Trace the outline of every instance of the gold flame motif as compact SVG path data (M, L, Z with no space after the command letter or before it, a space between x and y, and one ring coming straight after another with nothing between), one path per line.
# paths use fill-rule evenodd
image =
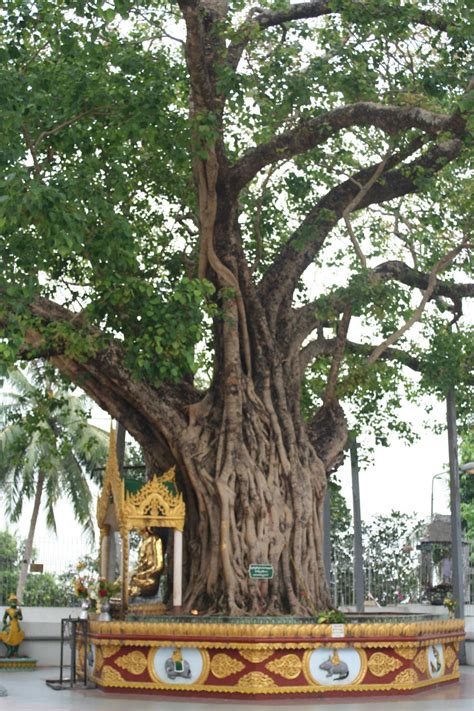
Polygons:
M226 678L243 670L245 666L242 662L229 656L229 655L223 653L219 653L212 658L210 668L213 675L217 678L222 679Z
M377 652L370 656L368 663L368 668L372 674L378 677L382 677L398 669L403 666L403 663L397 659L381 652Z

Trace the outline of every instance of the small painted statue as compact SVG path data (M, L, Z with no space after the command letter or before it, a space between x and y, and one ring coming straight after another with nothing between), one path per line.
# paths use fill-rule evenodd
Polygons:
M25 636L24 632L21 630L19 622L23 619L21 610L18 606L18 601L16 596L12 594L8 599L10 606L5 611L3 617L3 625L0 634L0 640L6 645L7 651L7 658L17 656L19 647Z

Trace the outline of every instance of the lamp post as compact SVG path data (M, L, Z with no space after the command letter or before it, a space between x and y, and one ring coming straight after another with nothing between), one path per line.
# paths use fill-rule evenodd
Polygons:
M432 477L431 492L431 506L430 521L432 521L434 516L434 483L436 479L441 477L444 476L449 476L449 471L444 471L446 472L441 472L436 474Z

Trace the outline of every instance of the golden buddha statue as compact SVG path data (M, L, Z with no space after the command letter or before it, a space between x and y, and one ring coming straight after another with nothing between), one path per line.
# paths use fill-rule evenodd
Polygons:
M139 547L138 560L129 583L129 593L130 597L144 596L152 596L157 593L159 584L159 575L162 570L164 565L163 546L161 538L154 536L150 529L142 529L140 533L142 540Z

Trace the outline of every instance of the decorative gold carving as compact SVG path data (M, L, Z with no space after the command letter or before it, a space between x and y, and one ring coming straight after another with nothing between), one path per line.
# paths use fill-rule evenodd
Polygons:
M118 658L115 662L116 665L125 670L126 670L135 675L139 675L143 673L147 667L147 659L143 652L136 650Z
M104 658L101 647L97 646L95 646L94 667L94 673L99 673L102 666L104 662Z
M454 663L457 659L457 655L453 648L449 646L445 648L445 661L446 669L450 669L454 664Z
M212 659L210 668L213 675L217 678L222 679L242 671L246 666L238 660L233 658L228 655L223 653L218 653Z
M428 657L426 648L421 650L420 650L417 656L414 661L414 664L421 674L426 674L428 670Z
M97 502L97 519L98 525L104 535L108 532L108 528L105 522L109 506L112 498L119 523L122 521L123 501L123 481L120 476L116 452L116 431L111 427L109 442L109 449L102 489Z
M395 650L397 654L404 658L405 659L409 660L413 660L416 656L418 652L419 651L417 647L405 648L398 648L398 646Z
M180 636L206 639L212 637L214 641L222 638L223 643L231 637L249 638L248 648L254 648L255 643L250 642L251 638L266 639L265 643L259 644L259 648L270 648L274 638L292 640L304 640L308 647L314 648L315 640L331 639L330 626L320 625L264 624L266 625L201 622L202 623L179 623ZM368 647L389 646L400 649L400 641L390 638L403 636L403 629L410 626L399 624L379 624L366 623L355 625L346 625L346 638L356 638L355 643ZM176 623L123 621L101 622L90 620L90 631L94 633L126 637L130 634L152 636L174 636L176 632ZM421 622L414 624L416 630L415 639L404 642L403 647L417 646L428 644L454 642L456 638L462 638L464 634L463 620L444 620L436 622ZM244 649L246 643L241 643ZM330 645L334 646L331 640Z
M456 659L453 666L452 673L457 675L459 672L460 662L459 664L459 659Z
M111 645L107 644L103 646L99 647L101 648L104 659L107 659L111 657L120 650L120 646L117 642L117 644Z
M173 494L165 483L174 482L175 474L174 467L160 477L156 475L145 484L134 494L126 494L123 506L123 512L128 528L145 528L149 526L166 525L182 531L184 527L185 513L185 505L182 494Z
M36 659L24 660L19 660L19 659L15 661L10 658L0 657L0 670L15 669L32 669L36 668L37 661Z
M371 656L368 662L368 667L371 673L378 677L382 677L400 668L403 664L402 662L395 658L381 652L377 652Z
M105 685L115 685L120 682L123 686L123 678L118 670L106 665L103 668L101 675L101 682Z
M393 682L398 685L411 685L416 684L419 680L417 673L414 669L406 669L399 673Z
M265 649L242 649L239 653L243 658L252 663L260 663L272 656L273 652Z
M253 692L258 691L261 689L272 688L277 686L274 680L263 672L255 671L254 672L250 672L239 679L237 683L237 687L243 687Z
M271 661L266 664L266 669L277 674L278 674L286 679L294 679L298 677L302 670L302 660L295 654L288 654L280 658Z
M132 600L130 604L128 609L129 613L138 616L160 616L166 614L166 605L162 602L143 602L137 603Z
M396 686L392 683L384 684L366 684L360 685L352 684L337 687L338 692L353 692L388 691L402 688L408 691L425 688L439 684L439 680L429 679L420 681L413 685ZM220 693L226 692L238 694L257 693L257 689L253 688L235 686L198 684L190 686L177 684L172 687L174 692L183 691L189 692L190 690L209 693ZM323 686L295 685L275 686L258 689L258 693L269 696L291 694L302 694L327 693L328 687ZM117 681L113 686L121 688L148 690L152 693L165 689L169 690L171 686L154 682L123 680L121 682ZM459 679L459 674L452 674L443 678L443 682L455 681Z

